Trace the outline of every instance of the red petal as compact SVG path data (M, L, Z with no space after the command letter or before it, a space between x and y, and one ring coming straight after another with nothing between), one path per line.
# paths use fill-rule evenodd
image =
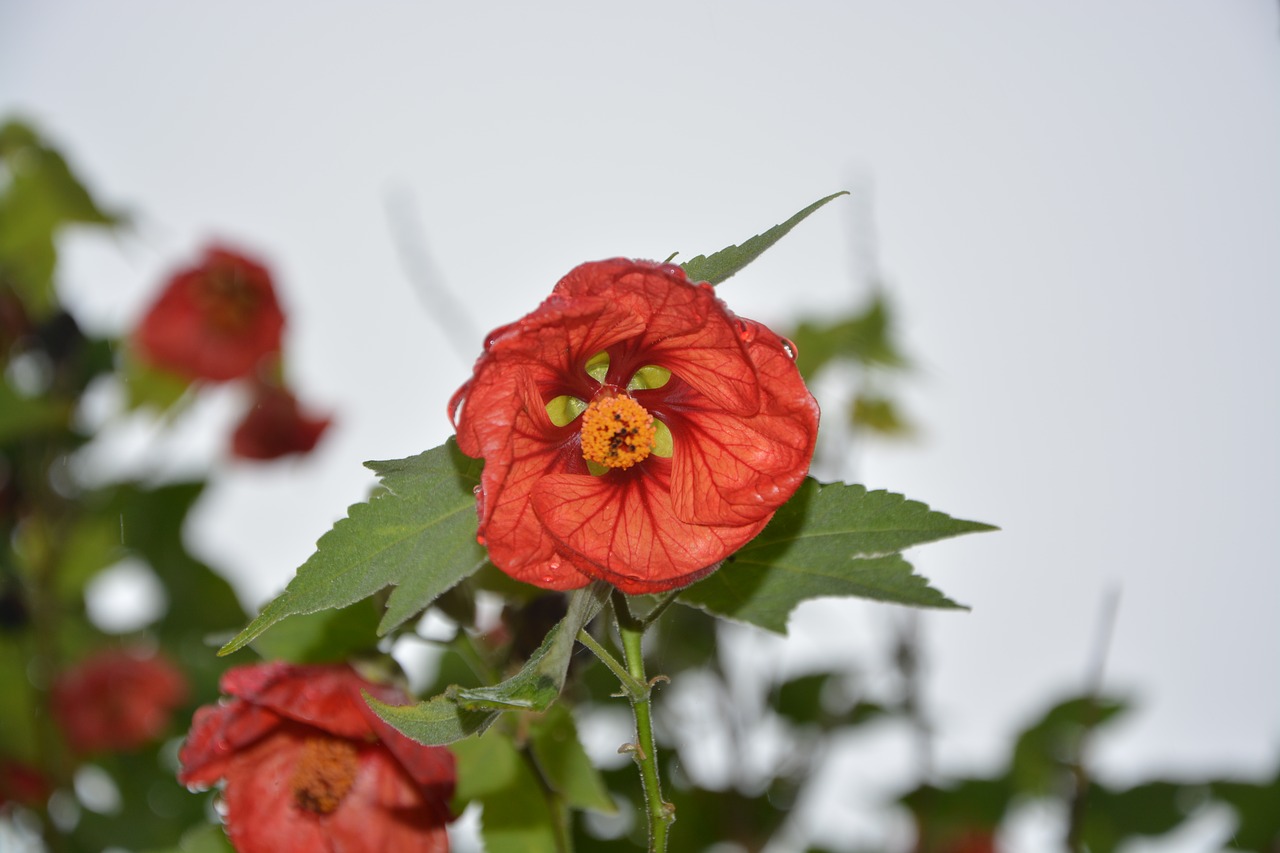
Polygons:
M779 338L765 327L744 320L754 329L748 347L760 381L762 405L758 415L740 419L716 410L695 399L681 400L678 395L669 396L664 410L673 439L671 490L674 512L684 521L696 523L751 523L770 516L802 483L812 457L818 429L818 408Z
M756 535L766 521L744 526L691 525L681 521L674 513L666 479L658 465L651 465L642 475L614 471L601 477L586 475L556 475L544 477L534 493L534 504L541 520L567 551L579 557L579 564L630 594L651 593L685 585L713 571L720 562Z
M190 731L179 754L180 768L177 779L184 785L199 787L211 786L227 775L230 764L239 753L281 725L281 718L274 713L239 699L232 699L224 704L200 707L195 713Z
M272 662L231 669L222 677L221 688L224 692L270 710L283 717L307 724L334 735L360 740L374 738L377 734L369 723L362 689L389 704L405 704L410 701L403 691L388 685L376 685L366 681L345 664L329 665L296 665L283 662Z
M710 287L690 284L678 267L619 259L580 265L557 284L555 292L574 298L604 297L641 320L642 329L630 337L628 347L634 351L633 364L611 364L610 381L624 385L637 368L650 364L663 366L684 379L720 409L742 415L754 413L760 404L755 379L741 340L736 319Z

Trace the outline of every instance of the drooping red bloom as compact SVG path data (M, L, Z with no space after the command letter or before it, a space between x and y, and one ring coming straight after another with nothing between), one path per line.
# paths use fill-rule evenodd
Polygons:
M91 656L57 678L51 691L52 713L72 750L81 755L132 750L158 738L168 727L173 711L186 700L188 689L186 678L173 664L158 655L133 649L109 649Z
M190 379L221 381L247 376L265 357L279 353L285 318L277 301L270 274L264 266L238 253L215 247L207 249L200 263L175 273L134 332L134 344L147 362Z
M410 700L399 688L367 682L346 665L297 665L275 662L234 668L223 675L221 687L231 700L198 709L180 757L179 781L190 786L210 786L225 778L226 829L238 853L271 853L397 851L444 853L449 849L446 823L452 819L448 806L456 780L454 757L447 749L420 745L381 721L365 703L361 690L389 704L405 704Z
M817 436L818 408L794 365L794 347L761 324L735 317L707 285L690 283L678 266L617 259L579 265L556 285L551 296L525 318L492 333L471 377L449 404L461 451L485 460L478 502L480 536L495 564L512 577L549 589L572 589L600 578L631 594L668 590L701 578L757 534L800 485L808 469Z
M48 801L53 789L51 784L45 775L35 768L22 762L5 759L0 759L0 808L11 801L29 807L37 807Z
M315 416L302 410L296 398L288 389L261 381L256 381L251 407L232 435L232 452L237 457L258 460L269 460L296 453L308 453L313 449L331 422L331 418Z

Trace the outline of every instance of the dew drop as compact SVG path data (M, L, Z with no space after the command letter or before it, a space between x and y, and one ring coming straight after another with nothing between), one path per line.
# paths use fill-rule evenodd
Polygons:
M476 539L477 544L483 546L487 546L487 541L486 537L482 534L477 534Z
M781 343L784 351L790 359L795 360L798 354L798 349L792 341L786 338L781 338Z
M755 325L740 318L736 318L736 322L739 336L742 341L747 342L754 340L756 333Z

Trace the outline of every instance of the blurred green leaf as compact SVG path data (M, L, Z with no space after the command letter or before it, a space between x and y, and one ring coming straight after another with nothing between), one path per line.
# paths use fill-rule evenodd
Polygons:
M591 762L579 739L575 722L571 712L564 704L555 704L530 725L529 746L543 776L549 785L564 797L568 806L575 809L588 809L608 814L616 813L617 809L600 773Z
M686 590L679 601L724 617L749 623L784 634L788 615L800 601L823 596L853 596L924 607L953 608L961 607L927 584L896 551L909 546L967 533L994 530L991 525L956 519L897 494L841 484L821 484L808 478L794 497L783 506L761 534L728 559L719 570Z
M299 615L279 623L270 631L260 635L251 643L254 649L266 660L285 660L297 663L315 663L343 661L359 654L376 651L378 641L376 630L382 614L371 600L363 600L344 608Z
M835 198L849 194L846 190L825 197L798 212L785 222L745 241L741 246L732 245L709 256L699 255L681 264L690 281L697 282L705 281L713 284L719 284L744 268L811 214Z
M1189 788L1181 784L1164 781L1152 781L1127 789L1115 790L1094 782L1086 791L1083 833L1082 838L1091 853L1109 853L1119 848L1121 844L1138 836L1157 836L1172 831L1186 819L1187 815L1182 804L1188 800Z
M919 836L918 848L923 851L946 850L948 840L976 831L993 831L1002 820L1011 800L1012 792L1006 779L963 779L943 788L925 784L902 797L901 801L913 814Z
M1084 696L1069 699L1052 706L1044 716L1022 732L1015 745L1011 765L1011 781L1018 791L1040 796L1061 794L1064 786L1064 769L1079 760L1081 740L1091 729L1108 721L1128 708L1123 702L1112 698Z
M386 489L366 502L351 506L347 515L319 540L316 552L304 563L283 593L218 653L223 656L235 651L285 617L347 606L394 584L379 631L383 635L427 607L438 596L486 563L485 550L476 542L477 524L474 493L482 463L461 454L452 438L444 445L406 459L367 463L379 476Z
M459 777L454 803L456 810L473 800L482 803L481 834L486 853L558 853L562 849L557 841L556 820L539 780L509 738L495 729L481 737L460 742L451 747L458 759L459 766L466 769Z
M1218 799L1230 805L1236 813L1237 824L1230 840L1229 849L1274 853L1280 846L1280 771L1271 780L1260 783L1229 781L1216 782L1212 784L1212 794Z
M911 435L914 431L913 427L900 413L895 402L887 397L858 394L853 401L850 413L851 423L856 427L885 436L904 437Z
M49 399L41 396L30 397L19 394L6 382L0 380L0 446L53 430L61 431L66 427L72 412L72 406L69 402Z
M183 377L148 364L135 352L127 347L121 359L120 371L129 409L152 408L162 412L167 412L186 399L191 383Z
M58 152L43 141L32 128L18 121L10 121L0 127L0 168L7 174L8 182L0 182L0 270L0 278L11 284L33 316L44 317L53 313L57 303L53 287L53 272L56 261L54 239L57 228L70 223L115 225L119 218L100 209Z
M892 314L883 294L877 293L864 311L850 318L831 322L805 321L800 323L791 338L797 351L796 365L805 379L812 379L822 367L836 359L850 359L865 366L904 368L908 366L908 361L899 351L892 337Z

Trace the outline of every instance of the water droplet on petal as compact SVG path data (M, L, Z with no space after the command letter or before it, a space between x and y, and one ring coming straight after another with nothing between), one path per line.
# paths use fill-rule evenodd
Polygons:
M755 339L756 333L756 329L754 324L737 317L736 322L740 339L744 342L749 342Z
M476 541L479 545L483 546L487 546L487 541L486 537L482 534L477 534Z
M782 347L787 356L793 360L797 359L798 349L792 341L786 338L781 338Z

